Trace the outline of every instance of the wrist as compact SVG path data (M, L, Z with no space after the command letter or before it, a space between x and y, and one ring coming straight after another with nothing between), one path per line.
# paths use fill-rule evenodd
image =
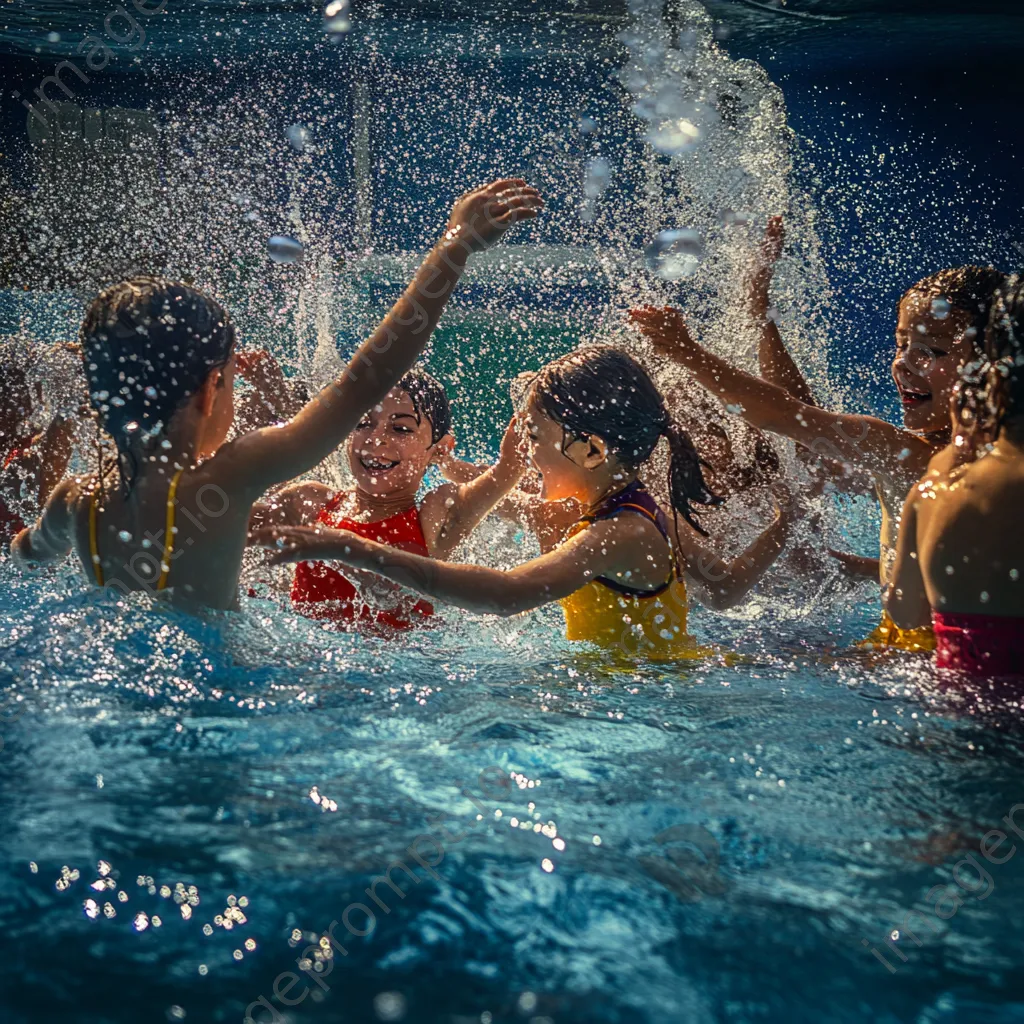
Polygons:
M435 246L434 250L444 261L447 266L459 273L465 270L471 250L466 240L461 236L458 228L447 230Z

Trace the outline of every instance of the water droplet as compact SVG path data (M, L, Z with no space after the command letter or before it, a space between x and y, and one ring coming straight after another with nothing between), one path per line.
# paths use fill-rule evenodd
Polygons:
M305 152L311 137L309 130L304 125L298 124L292 124L286 129L285 134L287 140L294 150L299 153Z
M655 122L648 132L646 138L653 148L663 154L671 156L680 155L693 151L702 139L703 135L702 129L687 118L674 118Z
M383 992L375 996L373 1003L375 1014L380 1021L397 1021L402 1019L406 1012L406 1000L400 992Z
M274 235L268 240L268 251L271 259L275 262L282 264L293 264L303 255L303 247L300 242L288 236Z
M612 174L612 168L607 158L596 156L588 162L584 184L584 193L587 198L596 199L606 190L610 183Z
M646 264L650 270L663 280L674 281L690 277L695 274L704 255L704 248L699 232L689 229L661 231L645 249Z
M147 386L144 390L145 397L151 400L154 400L159 396L156 388L152 386Z
M951 308L949 301L943 297L934 298L931 304L931 313L933 317L938 320L944 320L948 318L950 314Z
M125 530L121 530L118 535L120 540L124 543L130 543L133 539L132 535L129 531Z
M982 591L980 594L980 601L983 603L987 603L990 599L990 594L986 591Z
M595 133L598 129L598 125L595 119L588 116L584 116L580 119L579 126L580 134L587 135Z
M323 30L328 36L331 42L338 42L341 36L351 30L352 24L349 16L350 12L349 0L332 0L325 9L324 15Z

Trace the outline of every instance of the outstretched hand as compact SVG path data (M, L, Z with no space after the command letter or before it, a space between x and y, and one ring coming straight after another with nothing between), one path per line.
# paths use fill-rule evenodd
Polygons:
M469 252L481 252L495 245L513 225L520 221L534 218L543 207L543 201L538 191L519 178L499 180L470 191L459 198L453 206L445 238L461 240Z
M760 253L760 260L762 267L770 270L781 256L785 240L785 230L782 216L775 216L768 219L764 238L761 244Z
M240 349L235 352L235 367L241 377L254 387L261 391L269 385L284 384L284 374L277 360L268 352L262 349Z
M643 306L631 309L628 315L633 325L648 339L659 354L672 358L691 353L697 347L679 310L672 307L661 307Z
M499 457L499 462L510 469L518 470L520 476L527 467L529 456L529 444L523 425L523 415L518 413L512 417L503 437L500 448Z

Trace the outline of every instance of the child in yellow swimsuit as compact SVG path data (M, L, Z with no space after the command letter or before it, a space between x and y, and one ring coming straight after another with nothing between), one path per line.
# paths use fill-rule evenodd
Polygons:
M562 604L568 637L634 656L662 659L699 657L709 653L687 633L688 581L712 608L735 605L751 589L783 549L790 525L789 514L778 510L775 521L741 556L727 562L705 544L692 504L718 504L703 478L701 461L687 434L672 420L646 371L623 350L597 345L577 351L543 368L530 386L525 411L533 464L542 478L541 500L548 505L576 503L583 514L565 531L563 540L546 553L508 572L472 565L443 564L384 546L343 531L312 527L267 529L257 538L275 552L275 562L333 558L374 572L440 600L474 611L510 616L556 600ZM670 447L669 489L675 524L671 533L665 516L644 486L639 473L663 437Z

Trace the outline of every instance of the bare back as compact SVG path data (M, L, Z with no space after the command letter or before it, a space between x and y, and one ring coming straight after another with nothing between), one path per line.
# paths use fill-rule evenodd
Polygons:
M966 466L957 467L925 479L918 487L914 502L918 559L929 603L940 612L1024 617L1024 535L1021 530L1021 515L1024 508L1024 449L1019 442L1002 438L992 453Z
M72 506L74 547L88 578L121 593L142 592L165 595L174 605L192 610L202 607L224 610L238 607L238 581L252 501L248 496L230 494L217 479L217 457L192 470L182 473L176 489L169 549L167 500L173 473L154 472L140 479L126 498L115 473L108 477L104 495L99 497L97 477L83 478L76 494L68 495ZM99 558L100 576L96 572L90 516L95 497L95 553ZM159 584L165 565L167 570L163 588Z

